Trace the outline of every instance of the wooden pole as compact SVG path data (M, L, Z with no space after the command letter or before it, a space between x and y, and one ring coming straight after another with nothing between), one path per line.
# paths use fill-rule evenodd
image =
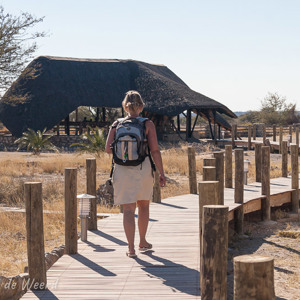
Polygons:
M256 177L256 182L261 182L261 162L262 164L261 156L261 152L262 144L255 144L255 161Z
M251 150L251 136L252 132L251 129L252 131L252 126L250 125L248 125L248 148L247 146L248 150Z
M28 265L30 282L30 286L32 283L32 289L45 289L47 282L46 272L45 257L44 241L43 218L42 188L42 182L26 182L24 185L24 193L26 209L26 221L27 243Z
M292 144L291 147L291 167L292 177L291 188L296 190L292 192L292 210L294 213L298 213L299 207L299 171L298 152L298 148L296 144Z
M216 160L215 158L204 158L203 161L203 167L206 166L215 166Z
M299 127L296 127L296 144L298 147L299 149Z
M263 145L266 145L266 127L264 123L262 127L263 135Z
M76 254L77 252L77 194L77 168L66 168L65 171L65 254Z
M261 184L262 190L262 195L265 195L265 197L261 199L262 220L267 221L271 219L270 197L270 147L268 146L263 146L262 149L262 186Z
M281 156L282 154L282 177L287 177L288 175L288 148L287 141L282 141L281 148L282 152Z
M232 174L232 146L230 145L226 145L225 148L225 187L227 188L231 188L233 187Z
M216 179L216 167L212 166L204 166L203 169L203 181L215 181Z
M290 138L290 142L291 144L293 139L292 138L292 133L293 129L292 131L292 125L289 125L289 132Z
M228 207L221 205L208 205L203 207L203 223L202 227L203 231L202 240L202 244L203 244L200 261L202 261L201 266L200 278L201 292L201 300L212 300L216 299L221 300L227 300L227 263L228 241Z
M235 125L232 125L231 135L232 141L232 148L235 148L235 134L236 136L235 131Z
M159 172L157 169L154 173L154 179L155 179L153 187L153 202L157 203L161 203L161 190L159 180Z
M238 203L243 204L244 200L244 153L243 149L235 149L235 180L234 199L235 203ZM235 229L238 234L242 234L243 232L243 220L244 218L243 207L242 205L240 206L234 210L234 225Z
M279 131L279 153L281 153L281 146L283 139L283 128L284 127L280 126Z
M266 300L275 300L274 279L274 259L269 257L254 255L244 255L238 256L233 258L234 264L234 300L239 300L243 299L252 300L259 300L257 299Z
M195 152L195 148L191 146L188 146L188 158L189 176L189 183L190 193L193 194L197 194L197 187L196 168L196 163Z
M276 126L277 125L273 124L273 141L276 142Z
M256 124L253 124L253 140L256 140Z
M191 136L191 109L187 109L186 125L186 140L188 140Z
M86 159L86 180L87 194L91 195L96 196L96 159L94 158L90 158ZM97 230L97 205L96 198L94 199L90 199L91 203L90 210L90 217L88 220L88 229L91 230Z
M216 158L216 181L219 181L219 204L223 205L224 203L224 152L215 152L213 153L215 160Z

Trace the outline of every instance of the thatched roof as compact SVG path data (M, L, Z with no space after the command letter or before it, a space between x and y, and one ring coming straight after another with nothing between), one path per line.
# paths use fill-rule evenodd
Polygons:
M187 109L191 108L199 110L211 109L235 118L235 114L225 106L218 102L192 90L177 76L164 65L155 65L133 60L103 59L78 59L41 56L32 61L1 99L0 104L0 119L15 136L19 136L30 127L34 130L53 127L79 106L120 107L126 91L131 90L139 90L146 103L145 110L154 113L171 116L175 116Z

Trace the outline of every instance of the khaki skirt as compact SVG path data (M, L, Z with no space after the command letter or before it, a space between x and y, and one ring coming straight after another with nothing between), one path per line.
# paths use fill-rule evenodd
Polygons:
M137 166L124 166L116 164L115 165L113 176L114 200L114 205L134 203L138 200L152 200L153 190L153 184L154 182L151 165L149 158L150 157L146 157L145 161L141 164Z

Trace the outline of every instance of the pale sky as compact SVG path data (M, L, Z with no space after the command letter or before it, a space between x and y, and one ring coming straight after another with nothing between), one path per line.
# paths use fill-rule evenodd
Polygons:
M190 88L222 103L234 111L259 110L261 101L269 92L275 92L287 98L288 102L297 103L297 109L300 110L300 86L299 82L300 64L300 1L294 0L161 0L144 1L140 0L113 1L91 0L80 1L58 0L45 1L39 0L1 0L1 4L7 12L17 15L22 11L31 13L38 17L45 16L44 22L38 25L35 29L49 32L50 36L39 40L39 48L35 56L44 55L84 58L111 58L140 60L145 62L165 65L181 78Z

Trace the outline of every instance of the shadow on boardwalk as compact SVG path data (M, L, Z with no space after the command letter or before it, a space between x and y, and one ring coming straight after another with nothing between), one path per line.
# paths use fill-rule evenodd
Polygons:
M191 295L196 296L200 296L200 288L199 284L200 280L200 275L199 271L187 267L181 264L175 263L169 260L155 255L153 251L148 251L141 254L136 260L142 267L141 269L148 273L150 277L155 278L161 279L164 285L169 286L173 291L175 295L177 291ZM145 255L160 263L164 265L159 265L153 264L140 258L143 255Z

